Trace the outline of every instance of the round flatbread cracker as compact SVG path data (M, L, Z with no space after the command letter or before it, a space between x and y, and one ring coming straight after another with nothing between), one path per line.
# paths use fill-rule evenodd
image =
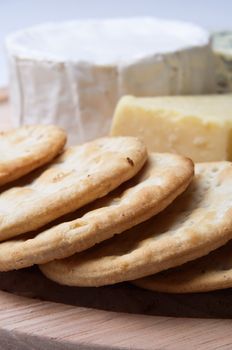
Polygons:
M161 292L172 293L187 293L206 292L220 289L231 288L232 286L232 241L228 241L230 242L207 255L203 257L180 266L160 273L155 275L151 276L135 281L135 284L143 288Z
M113 138L109 137L96 140L82 145L69 148L44 170L33 174L26 179L20 186L10 188L0 194L0 239L1 241L39 228L57 218L68 213L72 212L90 202L105 195L136 174L144 164L147 158L147 152L144 143L138 139L133 137L117 137Z
M98 286L136 279L179 265L204 255L224 244L232 237L232 163L228 162L216 162L196 164L196 176L186 191L173 202L166 210L149 220L123 233L88 250L65 259L51 262L41 267L43 273L48 277L62 284L78 286Z
M118 234L158 213L166 207L182 192L186 189L193 176L193 164L190 160L178 155L164 154L153 154L149 156L148 161L139 174L103 198L99 199L89 206L82 209L86 214L80 216L80 211L72 214L73 220L59 224L37 234L32 237L21 237L0 244L0 271L5 271L29 266L35 264L48 262L55 259L66 257L86 249L98 243L111 237L115 234Z
M37 168L47 163L60 153L64 146L66 141L66 135L64 131L58 127L51 125L35 125L33 126L26 126L0 133L0 185L3 185L19 178Z

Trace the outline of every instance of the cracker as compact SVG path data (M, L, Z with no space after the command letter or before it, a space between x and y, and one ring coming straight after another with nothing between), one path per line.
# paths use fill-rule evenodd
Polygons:
M166 210L149 220L133 228L122 234L102 243L95 247L66 259L51 262L41 267L44 274L53 280L63 284L79 286L98 286L136 279L179 265L202 256L224 244L232 237L232 164L228 162L216 162L214 163L201 163L196 165L196 176L187 190L174 201Z
M144 164L147 158L147 153L146 148L143 142L136 138L130 137L117 137L113 138L102 138L82 145L69 148L44 170L30 176L20 186L11 188L1 193L0 198L0 239L1 241L39 228L51 221L63 215L73 211L96 199L105 195L125 181L134 176L141 168Z
M66 257L86 249L100 242L124 231L156 214L170 204L179 194L185 190L192 178L193 174L193 163L189 160L181 156L165 154L151 154L147 163L138 175L101 199L99 199L92 204L72 214L72 220L63 222L64 218L61 218L62 223L28 237L21 237L0 244L0 271L5 271L30 266L34 264L44 263L56 259ZM81 215L81 211L85 212Z
M232 241L228 241L230 242L205 256L175 268L135 281L135 284L143 288L161 292L174 293L189 293L204 292L227 288L232 288Z
M0 185L2 185L17 179L37 168L47 163L60 153L66 141L66 133L61 129L52 125L36 125L34 126L26 126L0 133Z

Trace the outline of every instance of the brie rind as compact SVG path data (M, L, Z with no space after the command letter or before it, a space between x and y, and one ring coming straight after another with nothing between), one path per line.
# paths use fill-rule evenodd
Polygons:
M108 133L115 106L119 98L125 94L144 96L187 94L199 94L214 91L213 62L213 56L210 47L208 33L197 26L189 23L161 20L150 18L91 20L47 24L23 30L8 36L6 43L10 66L10 83L14 125L41 123L50 123L57 124L65 128L70 136L71 143L79 143Z

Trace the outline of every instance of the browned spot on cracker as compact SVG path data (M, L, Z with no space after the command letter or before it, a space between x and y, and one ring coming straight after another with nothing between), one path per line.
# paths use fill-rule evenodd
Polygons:
M134 166L134 163L132 159L128 157L126 158L128 162L131 166Z

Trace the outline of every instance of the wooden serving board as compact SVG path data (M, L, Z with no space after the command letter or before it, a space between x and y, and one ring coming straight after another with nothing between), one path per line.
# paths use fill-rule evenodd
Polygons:
M67 350L72 349L89 350L94 349L98 350L109 349L121 350L138 349L205 349L231 349L232 339L232 291L228 290L211 293L184 295L171 295L146 291L125 283L112 286L97 288L79 288L60 286L46 279L36 267L0 274L0 350L25 350L29 349L42 350L49 349ZM10 109L5 92L0 90L0 126L3 130L11 125Z

